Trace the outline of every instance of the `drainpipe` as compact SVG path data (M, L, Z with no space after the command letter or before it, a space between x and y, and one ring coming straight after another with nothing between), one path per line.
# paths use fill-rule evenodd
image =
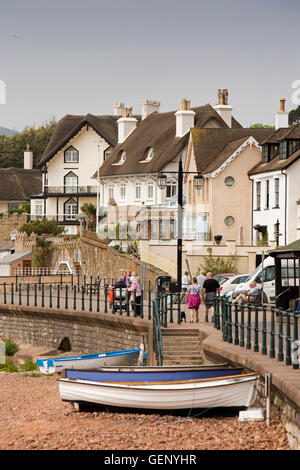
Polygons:
M287 174L283 171L285 170L281 170L281 175L282 173L285 177L285 195L284 212L284 243L286 246L287 242Z

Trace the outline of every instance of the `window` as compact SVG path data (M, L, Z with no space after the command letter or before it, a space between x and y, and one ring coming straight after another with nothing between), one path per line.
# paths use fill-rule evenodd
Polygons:
M126 186L123 182L123 184L121 184L120 189L120 201L124 201L122 202L126 201Z
M78 163L79 161L79 151L72 146L71 145L64 153L64 162L67 163Z
M287 145L287 141L285 140L280 142L280 159L283 160L281 159L286 159L287 157L287 152L288 150Z
M227 186L231 186L233 185L235 181L233 177L229 176L225 178L225 185Z
M231 216L227 216L224 220L225 225L230 226L232 226L234 223L234 218Z
M290 156L296 151L300 148L300 140L291 140L289 141L288 142L288 156Z
M139 201L141 198L141 185L138 181L138 183L136 183L135 188L135 199Z
M104 151L104 155L103 157L104 161L109 157L113 149L111 146L109 147Z
M65 220L75 220L77 219L78 211L78 206L76 201L72 199L69 199L64 205L64 211L65 217L64 215Z
M256 210L260 210L261 208L261 182L257 182L256 185Z
M264 163L268 162L269 158L269 148L268 144L264 144L262 147L262 162Z
M147 187L147 199L149 200L153 200L154 192L154 187L152 183L149 183Z
M114 198L114 190L113 186L109 186L108 189L108 196L109 200Z
M266 183L266 196L265 205L265 209L269 209L269 180L266 180L265 185Z
M168 198L175 197L177 194L177 182L173 180L168 182L167 181L166 190L166 197Z
M64 182L65 192L68 193L72 193L77 192L78 183L78 179L77 175L72 172L69 172L64 178Z
M120 158L119 163L122 164L125 162L126 158L126 153L124 150L120 152Z
M275 200L275 208L279 208L279 178L275 178L274 180L274 184Z
M11 210L18 210L19 208L19 203L8 203L8 208L9 212Z
M35 215L38 216L42 216L43 214L43 204L42 202L39 202L35 203Z
M270 148L269 160L271 160L278 154L279 150L279 146L276 144L272 144L271 143Z

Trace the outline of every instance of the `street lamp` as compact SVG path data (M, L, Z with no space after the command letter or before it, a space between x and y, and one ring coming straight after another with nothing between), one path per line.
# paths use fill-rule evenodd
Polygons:
M276 246L279 246L279 236L281 235L279 231L279 228L280 224L278 218L277 221L274 225L274 234L276 242Z
M182 282L182 216L183 194L183 175L194 174L194 188L200 191L203 187L203 176L198 173L194 172L183 172L182 160L180 159L178 163L178 172L170 171L164 172L167 174L161 173L158 174L158 187L161 189L165 189L167 184L167 178L166 174L177 175L178 182L177 195L177 213L178 211L177 220L177 281L178 291L181 292Z

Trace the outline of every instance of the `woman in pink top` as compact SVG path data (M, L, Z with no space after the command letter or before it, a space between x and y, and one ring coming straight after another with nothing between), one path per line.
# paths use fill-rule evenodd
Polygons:
M133 312L134 310L136 316L140 316L141 302L141 289L139 281L139 277L131 276L130 281L130 285L127 289L127 291L131 292L131 296L130 300L132 305Z

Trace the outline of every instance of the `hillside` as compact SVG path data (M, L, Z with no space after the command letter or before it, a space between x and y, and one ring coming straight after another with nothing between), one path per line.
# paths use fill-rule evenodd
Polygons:
M37 163L40 159L56 126L56 122L53 118L51 121L37 128L33 127L26 127L22 132L16 133L10 136L4 135L0 135L0 168L6 168L11 167L22 168L23 166L24 152L28 143L33 151L34 159L34 168L36 168Z
M0 127L0 135L11 136L17 132L14 130L3 127Z

